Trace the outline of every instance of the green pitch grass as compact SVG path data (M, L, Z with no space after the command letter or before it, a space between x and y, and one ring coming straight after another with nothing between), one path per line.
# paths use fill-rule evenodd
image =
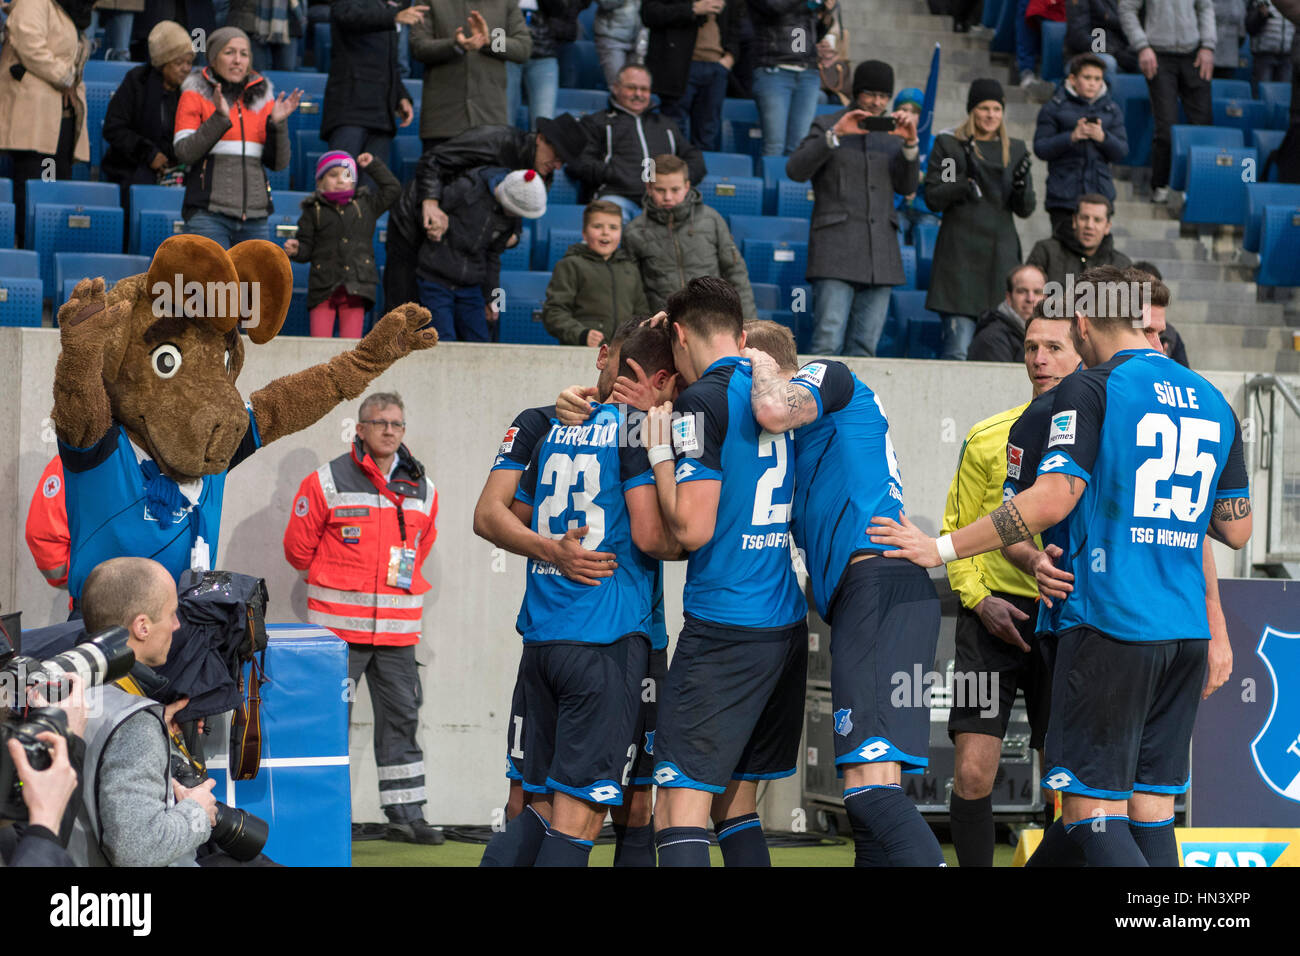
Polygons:
M484 849L483 845L448 841L440 847L420 846L382 841L353 842L352 859L354 867L406 867L431 866L438 867L477 866ZM775 849L771 851L773 865L779 867L848 867L853 865L854 852L852 842L847 840L838 845L803 848ZM590 865L594 867L608 867L612 865L614 849L612 845L596 845L592 852ZM994 866L1010 866L1015 848L999 843L995 848ZM957 866L956 857L952 845L946 844L942 847L949 866ZM711 848L712 866L722 866L722 858L718 848Z

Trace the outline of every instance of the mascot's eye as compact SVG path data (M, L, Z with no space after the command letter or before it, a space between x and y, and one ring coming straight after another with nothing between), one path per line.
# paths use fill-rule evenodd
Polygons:
M151 354L150 359L155 374L162 379L169 379L176 375L182 365L182 357L179 348L172 344L166 343L156 348Z

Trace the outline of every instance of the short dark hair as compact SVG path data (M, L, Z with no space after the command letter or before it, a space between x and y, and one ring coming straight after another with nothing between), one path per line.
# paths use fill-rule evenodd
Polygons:
M1171 300L1171 290L1162 280L1148 271L1134 267L1124 270L1129 282L1150 283L1150 305L1158 307L1167 307Z
M688 164L682 159L674 154L666 153L658 155L654 159L655 166L654 171L656 177L680 173L684 176L686 182L690 183L690 174Z
M93 568L82 585L81 608L87 633L91 634L109 627L119 626L128 627L139 614L145 614L152 622L160 619L167 597L158 586L158 579L149 559L136 557L121 557L104 561Z
M1163 276L1160 270L1152 263L1146 260L1132 263L1132 268L1148 274L1158 280L1163 280Z
M1071 76L1078 75L1084 67L1096 67L1104 74L1106 70L1106 64L1099 57L1089 51L1075 55L1070 61L1067 75Z
M586 205L583 212L582 224L584 229L588 226L592 217L598 214L616 215L622 223L622 211L620 207L608 200L594 200Z
M1084 312L1092 323L1099 328L1109 331L1122 325L1132 327L1143 321L1143 303L1140 296L1130 295L1131 283L1142 283L1151 281L1149 276L1131 269L1121 269L1114 266L1101 266L1085 271L1075 284L1075 298L1088 297L1093 304L1092 309Z
M744 323L743 330L746 337L746 345L768 354L774 359L782 370L798 369L797 350L793 334L788 327L772 320L751 320Z
M743 331L744 318L740 298L729 281L716 276L704 276L693 279L683 288L669 296L666 306L669 323L682 326L701 337L709 338L722 333L728 334L738 341Z
M1034 269L1040 272L1046 282L1047 278L1045 271L1040 267L1032 263L1022 263L1013 268L1007 275L1006 280L1006 291L1009 295L1013 290L1015 277L1022 271L1026 269Z
M1106 197L1098 193L1089 193L1081 195L1076 199L1075 210L1077 213L1079 205L1086 203L1089 204L1101 205L1105 207L1108 222L1113 214L1113 206L1110 200Z
M675 371L675 366L672 354L671 343L666 325L652 326L648 324L642 324L632 329L620 346L618 374L633 377L635 373L627 362L634 359L648 378L661 370Z
M639 327L649 321L650 315L638 315L626 320L617 327L606 344L611 349L617 348Z

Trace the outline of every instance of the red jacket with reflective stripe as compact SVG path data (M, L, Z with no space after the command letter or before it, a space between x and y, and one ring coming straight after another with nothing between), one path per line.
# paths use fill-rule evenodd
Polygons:
M37 566L49 584L54 587L65 587L67 583L70 548L70 539L65 500L62 462L57 453L46 467L32 497L25 528L26 541Z
M335 632L341 638L352 643L397 646L416 644L420 638L423 596L431 587L420 571L436 537L437 491L424 475L423 467L402 446L391 481L386 482L358 439L350 453L338 457L305 478L298 491L284 538L285 557L295 569L308 571L308 619ZM405 545L417 551L410 590L387 585L391 548L404 546L397 510L400 505L405 525Z

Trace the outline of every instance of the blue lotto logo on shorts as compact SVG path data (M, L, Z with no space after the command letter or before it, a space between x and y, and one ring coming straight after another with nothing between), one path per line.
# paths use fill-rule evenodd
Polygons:
M1287 799L1300 802L1300 708L1300 687L1296 684L1300 673L1300 634L1287 633L1266 626L1256 652L1267 666L1273 685L1273 704L1267 719L1251 745L1251 751L1258 772L1270 788Z
M863 760L868 761L877 761L888 753L892 748L890 744L882 739L878 738L873 738L857 751L857 756Z
M588 792L589 799L595 802L599 803L611 800L619 796L620 792L619 788L609 784L594 788Z
M655 783L661 786L668 784L677 778L679 772L668 766L657 768L653 775Z
M853 730L853 724L851 718L851 708L847 708L838 710L834 712L834 720L835 732L842 736L846 736Z

